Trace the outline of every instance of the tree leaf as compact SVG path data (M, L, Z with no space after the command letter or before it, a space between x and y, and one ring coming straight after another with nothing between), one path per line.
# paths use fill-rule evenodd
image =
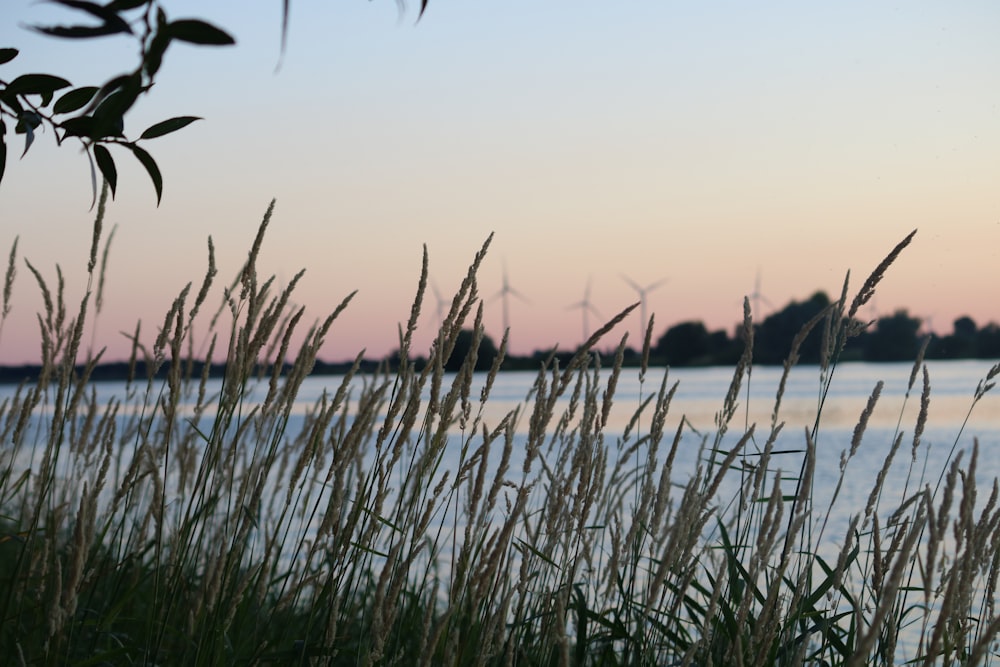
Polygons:
M129 148L144 167L152 180L157 196L157 205L159 205L162 195L162 176L158 167L155 161L149 153L134 143L123 144Z
M51 96L54 91L71 86L70 82L60 77L48 74L26 74L17 77L7 85L6 92L21 95L27 95L34 94Z
M76 111L88 104L98 91L97 86L87 86L72 90L62 95L55 103L52 110L56 114L62 114Z
M117 180L117 172L115 164L108 150L105 146L98 144L93 145L94 156L98 166L104 178L108 182L112 195L113 199L115 195Z
M92 198L91 208L92 210L97 200L96 177L96 171L93 157L91 151L85 151L89 163L92 188Z
M157 28L143 56L143 67L148 77L152 80L161 67L163 57L167 48L170 43L170 37L165 29L162 26Z
M115 77L109 80L102 85L93 99L90 103L88 110L92 111L111 94L128 86L134 75L128 75L124 74Z
M72 39L83 39L99 37L115 34L123 32L120 28L105 23L98 26L72 25L74 26L28 26L32 30L47 35L61 38Z
M279 53L283 56L286 50L287 36L289 23L290 7L290 0L283 0L282 9L282 21L281 28L280 49Z
M133 106L139 95L144 90L137 77L130 77L127 81L117 89L101 99L94 110L94 116L122 117Z
M98 106L93 115L95 123L94 129L96 135L91 137L97 139L111 136L119 137L124 135L124 116L131 104L126 95L119 91L109 96Z
M11 61L18 55L19 51L14 48L0 48L0 65Z
M15 128L16 133L21 134L25 132L27 127L34 129L41 124L41 117L33 111L29 110L28 111L24 111L18 115L17 122Z
M171 133L180 129L201 118L192 116L180 116L156 123L145 130L140 137L140 139L153 139Z
M149 4L149 0L114 0L106 5L107 8L114 11L125 11L138 8L143 6Z
M0 91L0 102L6 106L12 111L14 115L18 115L24 112L23 107L18 99L16 94L10 94L5 88Z
M23 158L26 154L30 148L34 140L34 127L29 124L24 126L25 128L25 133L26 137L25 142L25 146L21 156Z
M140 93L147 89L142 86L138 73L126 78L117 89L110 93L99 102L93 112L95 123L93 138L98 139L111 136L118 137L123 136L124 126L124 117L135 103Z
M132 32L127 22L119 15L118 11L114 8L83 0L50 0L51 2L82 11L102 20L103 22L121 27L123 31Z
M230 45L235 44L234 38L224 31L203 21L192 19L184 19L170 22L167 27L170 38L198 45Z
M64 130L64 134L63 138L75 136L84 137L90 137L94 134L95 122L92 116L86 115L84 116L72 117L60 123L58 126Z
M2 182L6 164L6 158L7 152L5 140L4 138L5 132L2 122L0 122L0 182Z

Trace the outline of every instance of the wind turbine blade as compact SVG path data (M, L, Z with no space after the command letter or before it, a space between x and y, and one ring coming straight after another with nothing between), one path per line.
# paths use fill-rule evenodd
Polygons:
M664 278L657 281L646 286L644 292L649 292L660 287L668 282L668 279Z
M641 294L644 290L634 281L624 274L621 274L621 276L625 282L633 288L633 289Z
M509 288L508 293L520 299L526 303L530 303L530 300L517 290L513 288Z

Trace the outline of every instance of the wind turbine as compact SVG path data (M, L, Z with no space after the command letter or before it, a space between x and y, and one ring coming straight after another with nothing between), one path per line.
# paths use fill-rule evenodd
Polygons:
M436 311L439 330L443 324L446 309L451 303L448 299L442 298L441 294L434 281L431 281L431 285L436 301Z
M588 277L583 300L570 305L567 309L579 308L582 312L583 342L586 342L589 337L589 313L592 312L599 317L603 317L590 301L591 285L591 277Z
M754 290L747 297L752 303L752 316L757 320L763 321L763 313L760 308L761 301L773 312L775 306L761 293L761 273L759 268L755 277Z
M511 287L508 276L506 263L504 261L502 279L502 288L490 298L494 300L499 297L502 299L502 307L503 329L506 334L509 330L510 325L509 318L509 296L512 295L527 303L531 303L525 296L515 289Z
M639 341L643 341L645 337L645 332L648 325L647 308L647 295L651 292L667 282L666 278L658 280L643 287L624 274L620 274L622 278L638 293L640 301L640 313L641 321ZM640 347L644 344L640 342Z

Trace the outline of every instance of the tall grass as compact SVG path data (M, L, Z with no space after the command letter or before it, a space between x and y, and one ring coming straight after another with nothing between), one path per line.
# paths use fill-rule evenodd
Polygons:
M901 423L865 506L854 508L834 559L820 554L832 512L843 512L839 491L883 389L876 385L843 458L830 506L814 507L816 443L823 428L823 405L846 340L860 330L856 315L911 234L877 268L852 301L844 294L795 338L768 424L741 423L740 401L752 375L753 322L747 303L743 327L745 348L710 432L699 431L670 409L679 384L647 366L653 322L648 325L639 375L644 393L622 432L608 427L628 337L621 338L612 367L602 367L594 348L632 309L610 320L562 367L554 354L541 362L530 395L499 418L487 411L507 341L488 374L475 376L476 343L454 375L443 371L463 327L484 336L477 275L490 241L475 256L422 366L410 362L427 283L427 252L408 321L399 329L399 369L363 374L355 367L294 420L299 391L348 296L328 317L307 327L291 298L301 273L282 289L258 273L257 258L274 205L268 209L244 266L211 317L205 311L217 274L210 240L207 271L196 294L191 283L177 295L149 349L135 329L131 365L146 359L147 376L131 375L118 396L100 397L90 375L102 356L81 351L88 318L94 318L103 199L96 220L84 298L75 311L65 302L63 273L57 270L55 288L28 262L46 307L39 319L43 372L0 405L0 652L10 664L617 665L984 664L994 654L1000 619L995 609L1000 533L996 480L982 503L976 477L980 451L952 452L946 470L925 472L918 463L932 384L920 357L913 366L907 397L921 379L919 415L908 436ZM778 450L784 383L810 330L821 331L825 341L815 425ZM910 475L902 498L883 495L884 476L904 440L911 443ZM679 445L694 436L700 449L695 471L675 471ZM225 377L219 386L193 363L196 349L207 362L225 361ZM14 245L6 276L2 316L6 320L17 261ZM993 386L1000 364L992 368L971 398L970 410Z

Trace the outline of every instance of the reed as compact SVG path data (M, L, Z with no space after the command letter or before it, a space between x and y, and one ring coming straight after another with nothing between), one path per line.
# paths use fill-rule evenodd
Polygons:
M920 356L906 391L923 381L903 497L886 496L883 482L904 440L902 409L885 467L876 474L865 505L853 509L832 561L820 555L832 511L844 512L840 490L883 390L878 383L860 416L828 507L814 507L816 447L823 428L823 408L845 341L863 327L854 317L913 234L893 249L850 301L847 280L840 300L811 321L792 345L767 424L740 423L741 399L753 376L753 320L746 303L743 352L711 430L700 431L671 407L682 386L648 366L652 318L642 346L641 397L620 433L609 427L628 338L621 338L608 369L593 350L631 310L617 314L562 366L554 353L540 362L534 385L522 402L501 414L487 410L506 350L506 337L489 372L474 375L484 313L476 279L491 240L475 256L422 365L414 363L414 337L422 312L428 273L426 248L409 318L399 331L399 366L361 373L361 358L296 419L300 389L351 294L325 318L308 325L291 299L301 273L280 290L259 272L258 255L274 210L271 202L236 280L216 291L214 246L196 294L190 283L179 292L148 349L134 330L129 379L118 396L99 396L90 377L102 354L84 350L80 340L99 314L110 237L101 252L104 196L95 222L84 297L75 310L65 302L63 272L57 268L55 287L29 262L45 307L38 317L44 372L21 385L0 406L0 653L14 664L593 665L791 665L986 664L996 655L1000 512L996 479L983 503L976 474L980 451L952 451L945 471L920 470L932 382ZM785 435L781 409L785 385L806 335L816 328L825 336L815 422L799 436ZM463 328L473 331L473 346L456 374L443 371ZM6 318L16 273L16 240L4 282L2 318ZM693 444L700 452L693 472L676 466L679 448ZM994 385L997 365L970 397L970 411ZM208 365L220 355L226 370L221 384L209 382ZM136 359L147 360L147 377L134 377ZM217 296L221 305L208 317L203 306ZM196 372L196 349L206 366Z

